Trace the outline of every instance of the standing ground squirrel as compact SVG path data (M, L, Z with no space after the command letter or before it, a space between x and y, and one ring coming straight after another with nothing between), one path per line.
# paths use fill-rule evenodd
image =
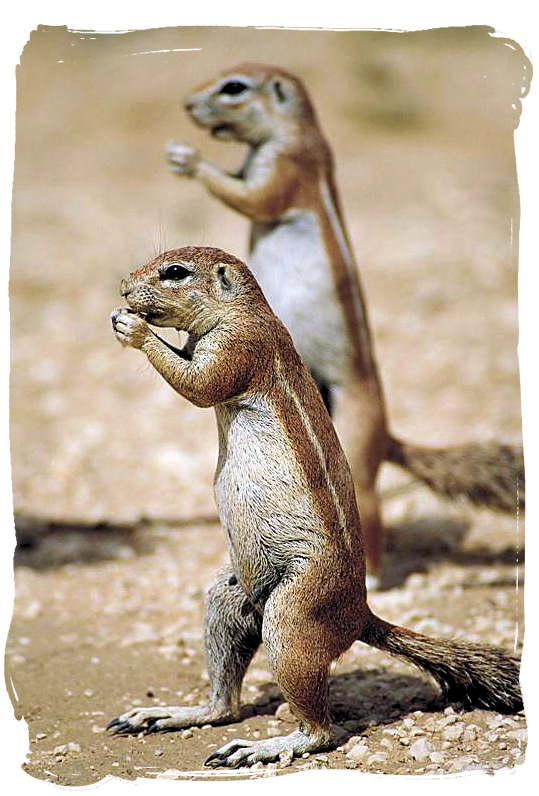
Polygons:
M295 756L332 746L328 684L329 665L357 640L403 657L433 675L448 698L489 709L516 711L522 709L517 660L501 650L472 644L433 639L390 624L375 616L367 606L363 541L351 472L314 380L300 358L284 325L274 314L247 265L219 249L190 247L163 253L122 282L121 291L129 306L112 312L112 324L119 342L141 350L164 379L181 395L198 406L215 408L219 440L219 453L214 483L216 502L228 544L231 568L221 572L207 599L205 638L211 693L209 703L200 707L138 707L112 720L107 727L115 733L155 732L230 721L239 718L241 682L254 652L263 640L275 678L299 721L299 729L286 736L257 741L234 739L208 757L207 765L234 767L275 760L284 752ZM180 350L159 338L148 324L188 332L186 347Z
M387 460L405 468L436 491L450 498L463 496L474 503L509 512L516 512L518 495L521 509L524 505L524 474L522 448L493 442L481 444L474 443L443 449L415 446L394 438L388 430L382 389L374 356L366 309L357 270L343 218L334 177L332 153L322 133L306 89L297 77L274 66L243 64L226 71L191 94L184 104L194 121L219 139L243 142L250 147L245 162L237 174L228 174L202 159L196 150L183 144L171 144L166 152L172 169L178 174L195 177L223 202L252 220L249 263L273 309L289 330L296 346L318 385L329 412L334 414L338 431L342 430L360 507L365 538L370 588L377 585L383 547L383 531L375 482L381 462Z

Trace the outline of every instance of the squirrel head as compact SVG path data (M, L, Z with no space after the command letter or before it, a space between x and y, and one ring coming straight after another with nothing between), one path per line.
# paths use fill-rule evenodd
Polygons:
M163 327L173 327L195 335L203 335L228 316L232 318L240 310L244 313L246 308L254 313L266 303L257 282L245 264L233 256L219 249L208 247L186 247L163 252L121 281L120 291L130 308L153 325Z
M213 136L222 140L234 140L257 146L278 135L284 135L287 131L296 132L305 123L315 123L314 111L305 87L297 77L277 67L259 64L246 63L225 71L216 78L206 83L189 95L183 105L198 125L210 129Z

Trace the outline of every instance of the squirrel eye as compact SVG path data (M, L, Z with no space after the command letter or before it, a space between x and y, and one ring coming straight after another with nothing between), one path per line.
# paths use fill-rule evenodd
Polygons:
M248 86L244 83L240 81L227 81L221 88L219 92L220 94L237 95L248 89Z
M162 279L177 280L181 280L191 275L191 271L183 266L178 264L174 264L167 267L161 275Z

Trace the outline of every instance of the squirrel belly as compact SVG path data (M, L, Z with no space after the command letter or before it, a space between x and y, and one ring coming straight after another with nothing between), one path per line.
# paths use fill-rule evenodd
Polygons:
M220 452L214 480L214 494L220 518L226 534L232 567L245 594L255 602L269 597L270 586L295 573L310 559L321 554L326 536L322 522L305 483L305 478L296 459L289 456L284 443L282 422L277 413L270 392L269 399L261 396L244 401L216 407Z
M275 223L254 222L252 226L249 266L258 280L267 300L289 331L300 355L307 366L325 384L340 385L351 367L352 354L345 328L344 314L338 301L331 273L331 264L323 242L318 217L314 211L292 209Z

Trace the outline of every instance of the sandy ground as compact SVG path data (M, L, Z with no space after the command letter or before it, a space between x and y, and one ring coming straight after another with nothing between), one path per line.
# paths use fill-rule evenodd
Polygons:
M261 650L246 677L244 718L238 725L144 738L109 738L102 728L111 717L135 704L194 704L206 695L201 626L204 590L226 553L210 490L217 445L212 412L190 406L167 387L136 352L122 350L112 338L107 315L118 302L118 278L161 248L193 243L217 245L243 257L246 253L247 222L205 195L199 186L167 175L162 151L168 139L188 140L220 164L237 165L242 151L207 139L178 109L184 93L225 65L248 59L275 62L299 73L306 80L337 158L337 176L366 293L392 427L402 436L430 445L494 437L518 443L521 431L517 356L516 253L518 206L512 135L524 71L520 53L478 31L406 35L169 29L99 37L46 28L32 35L19 67L11 300L12 338L11 427L13 482L19 541L16 558L16 603L7 648L8 671L20 697L14 711L29 724L29 752L24 768L33 776L62 784L87 785L110 773L125 777L200 774L202 761L225 737L266 737L292 727L286 706L273 716L281 698ZM429 633L480 640L519 650L522 642L523 521L443 503L390 467L383 471L384 515L389 529L384 590L371 598L373 609L386 618ZM341 749L293 762L285 771L314 766L418 774L509 768L524 759L525 718L441 706L433 683L409 667L358 644L334 668L332 696ZM132 55L173 48L202 48L197 52Z

